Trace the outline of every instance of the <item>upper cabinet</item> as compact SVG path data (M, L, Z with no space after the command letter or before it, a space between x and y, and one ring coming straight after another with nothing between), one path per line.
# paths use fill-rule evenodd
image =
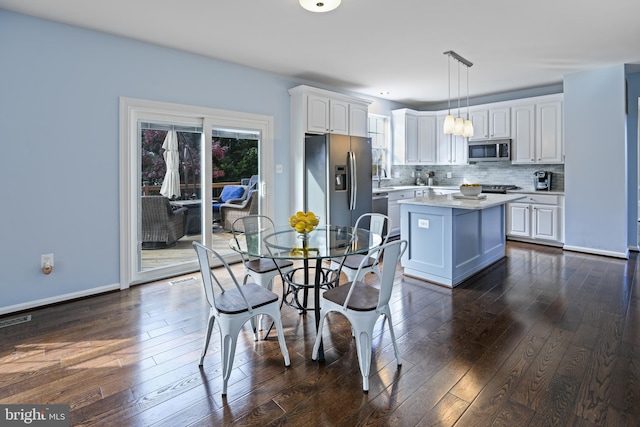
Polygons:
M536 104L536 158L538 163L564 163L563 125L562 114L562 101L558 100L554 101L544 102Z
M474 127L474 135L468 139L470 140L494 139L503 138L511 138L510 107L500 107L487 109L483 108L479 109L475 109L470 112L470 118Z
M528 102L512 106L512 164L532 164L539 163L543 164L564 163L562 100L562 95L551 95L532 99Z
M304 86L300 86L290 90L291 96L298 96L302 98L303 116L303 126L305 133L322 134L329 133L367 137L368 107L369 102L339 94Z
M368 137L368 104L363 104L349 103L349 134L354 136Z
M437 117L437 160L436 164L447 165L454 165L467 164L467 138L450 134L445 134L443 131L446 111L444 114L439 114Z
M476 106L471 109L469 116L474 126L474 135L469 140L511 139L511 161L515 164L551 164L564 162L562 94L555 94L510 101L504 101ZM459 165L468 164L467 138L443 133L443 125L447 111L418 111L404 108L392 111L393 125L394 164L403 165Z
M409 165L432 164L436 164L436 142L437 136L436 121L436 117L434 113L426 113L405 109L392 111L393 139L393 164L400 165Z

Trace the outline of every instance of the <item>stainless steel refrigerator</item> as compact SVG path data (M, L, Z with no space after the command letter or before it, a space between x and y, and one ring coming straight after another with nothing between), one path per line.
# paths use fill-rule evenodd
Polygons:
M305 136L305 211L312 211L321 218L321 223L342 226L353 226L360 215L371 212L372 206L372 154L370 138L331 134Z

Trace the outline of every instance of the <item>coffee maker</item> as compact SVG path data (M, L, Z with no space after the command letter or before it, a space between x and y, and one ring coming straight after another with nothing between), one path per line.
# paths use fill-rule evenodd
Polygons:
M537 191L550 191L551 187L552 172L546 171L535 171L534 174L534 189Z

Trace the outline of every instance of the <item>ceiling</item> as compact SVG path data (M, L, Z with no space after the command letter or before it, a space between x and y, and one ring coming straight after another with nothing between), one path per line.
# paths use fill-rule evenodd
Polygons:
M301 8L296 0L120 0L97 1L77 0L0 0L0 8L182 50L271 72L301 81L388 99L416 107L444 102L448 99L448 58L442 52L452 50L475 64L469 69L469 96L475 97L559 84L565 74L623 63L640 64L640 0L537 0L525 2L508 0L344 0L338 9L325 13L312 13ZM451 60L451 97L457 98L457 61ZM466 66L460 68L462 97L466 97Z

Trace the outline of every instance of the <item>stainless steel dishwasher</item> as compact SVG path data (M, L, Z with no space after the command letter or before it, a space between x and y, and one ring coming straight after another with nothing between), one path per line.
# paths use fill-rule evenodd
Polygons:
M381 191L375 191L375 189L372 193L372 212L376 213L380 213L386 215L388 214L388 193ZM383 230L383 235L387 235L387 231L386 226Z

